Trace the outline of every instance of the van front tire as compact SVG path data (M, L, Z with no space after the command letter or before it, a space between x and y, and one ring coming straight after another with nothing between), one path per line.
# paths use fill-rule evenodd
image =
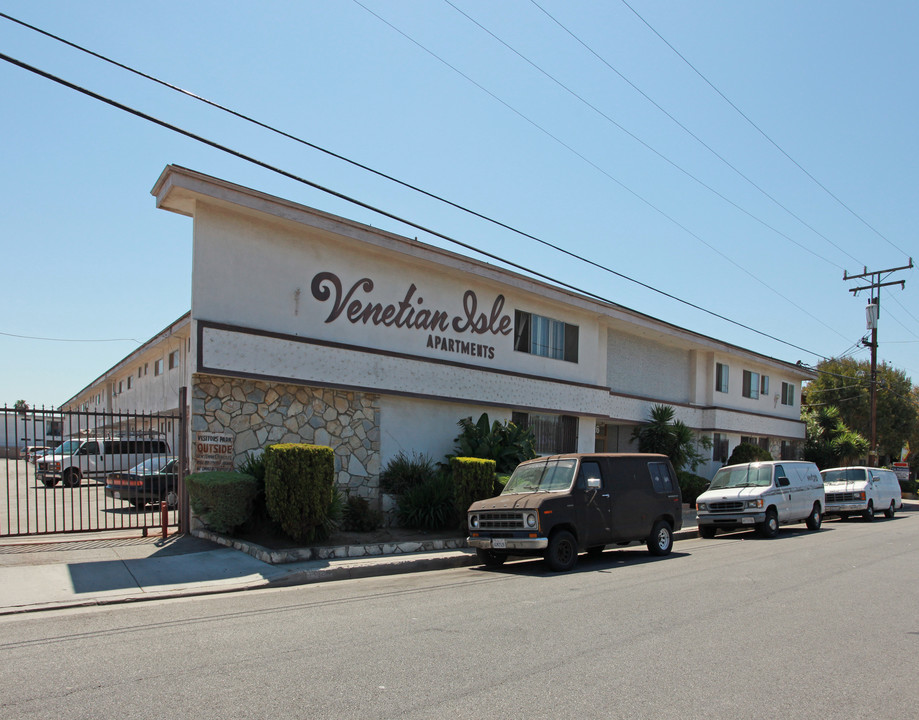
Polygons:
M777 514L774 508L770 508L767 512L763 523L758 527L758 531L761 537L770 539L776 537L779 528L779 524Z
M673 536L672 529L669 523L663 520L658 520L655 524L650 535L647 540L647 546L648 550L652 555L659 556L664 556L671 552L673 545Z
M571 570L577 562L578 549L575 538L569 531L559 530L551 536L545 556L545 560L551 570L558 572L566 572Z
M866 508L862 513L862 519L866 522L872 522L875 518L875 512L873 502L870 499Z
M79 471L72 469L68 469L63 475L62 482L63 486L71 488L78 487L81 483L81 477Z
M698 533L701 538L706 539L712 539L715 537L717 529L713 526L700 525L698 528Z

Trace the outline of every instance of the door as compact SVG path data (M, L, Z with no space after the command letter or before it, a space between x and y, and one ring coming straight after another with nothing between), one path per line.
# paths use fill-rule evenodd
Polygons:
M581 501L578 505L578 517L579 533L583 539L584 548L606 545L610 542L611 505L610 490L599 463L591 460L581 460L575 485L577 494L580 495Z
M776 465L774 469L773 482L775 490L774 499L780 521L785 522L807 515L807 511L802 515L795 515L796 510L794 503L803 493L794 493L794 488L800 485L797 478L789 477L783 465Z

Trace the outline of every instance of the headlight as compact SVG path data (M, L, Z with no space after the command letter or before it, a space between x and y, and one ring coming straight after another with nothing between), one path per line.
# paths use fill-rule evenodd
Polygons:
M469 519L469 524L470 528L475 529L479 529L479 519L477 515L471 515Z
M746 500L746 508L763 508L763 499L755 499L753 500Z
M60 462L55 462L51 464L51 466L52 470L56 471L60 471L61 467L61 466Z
M705 511L706 509L706 505L704 502L700 503L696 502L696 509L699 510Z
M537 524L537 519L535 513L527 513L524 520L527 528L535 528Z
M860 501L864 501L866 499L866 495L865 492L859 492L855 493L855 499Z

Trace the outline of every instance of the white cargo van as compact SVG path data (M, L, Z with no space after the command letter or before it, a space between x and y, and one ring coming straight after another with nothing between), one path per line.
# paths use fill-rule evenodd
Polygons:
M704 538L713 538L718 529L756 528L762 536L771 538L777 534L780 525L805 521L808 529L816 531L820 528L825 505L824 485L819 471L814 463L801 461L768 461L726 466L718 470L708 489L696 499L698 534Z
M902 508L901 490L898 479L892 470L869 467L843 467L823 470L822 474L826 493L826 513L843 517L858 515L869 522L874 519L876 512L883 512L888 519L894 517L896 510Z
M39 480L47 487L53 487L61 480L66 487L78 487L84 478L103 480L108 473L127 470L153 457L170 454L168 445L164 439L129 436L130 437L70 439L45 454L36 462L36 473Z

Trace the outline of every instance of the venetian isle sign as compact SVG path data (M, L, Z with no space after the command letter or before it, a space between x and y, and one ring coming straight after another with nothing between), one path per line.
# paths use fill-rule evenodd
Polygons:
M415 284L411 282L400 301L386 303L374 300L372 295L375 286L372 279L365 276L346 289L337 275L327 271L316 274L312 279L311 290L313 297L320 302L329 303L329 310L324 323L343 321L356 325L360 324L414 330L427 334L426 347L438 351L494 359L495 347L487 342L490 337L509 335L513 329L512 316L504 313L505 297L498 293L488 311L480 311L477 294L471 289L465 290L460 308L450 309L427 307Z

